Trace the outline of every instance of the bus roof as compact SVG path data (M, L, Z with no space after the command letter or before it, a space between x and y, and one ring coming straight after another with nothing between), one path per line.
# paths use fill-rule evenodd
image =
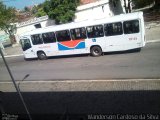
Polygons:
M130 20L134 19L143 18L143 12L133 12L135 13L122 14L118 15L108 18L98 19L88 20L80 22L74 22L60 25L56 25L50 26L44 28L40 28L35 30L33 30L21 35L21 37L35 34L50 32L58 31L63 30L76 28L81 27L83 27L95 25L98 24L96 25L100 24L111 23L122 21Z

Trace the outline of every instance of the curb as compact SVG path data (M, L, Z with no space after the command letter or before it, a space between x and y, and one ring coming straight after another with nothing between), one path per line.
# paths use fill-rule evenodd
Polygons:
M11 55L3 56L7 58L10 57L14 57L23 56L23 54L17 54L15 55Z
M5 58L16 57L23 56L23 54L17 54L15 55L8 55L4 56ZM2 58L1 55L0 58Z
M151 43L160 42L160 40L150 40L146 41L146 43Z
M120 79L118 80L75 80L51 81L31 81L15 82L18 84L21 91L22 92L39 92L54 91L58 91L56 92L63 91L68 91L72 92L77 91L115 91L135 91L156 90L160 90L160 79ZM12 82L0 82L0 91L5 92L16 92Z
M155 27L159 27L160 25L160 24L156 24L154 25L147 25L146 24L145 29L150 29Z

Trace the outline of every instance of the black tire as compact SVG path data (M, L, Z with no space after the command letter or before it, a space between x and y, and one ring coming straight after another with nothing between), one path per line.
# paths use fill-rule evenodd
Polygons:
M43 52L41 51L37 53L38 59L41 60L46 60L47 58L46 54Z
M29 58L25 58L24 56L24 59L25 61L29 61Z
M102 50L99 46L95 46L91 48L91 55L95 57L101 56L102 54Z
M137 48L133 51L138 52L142 51L141 50L141 48Z

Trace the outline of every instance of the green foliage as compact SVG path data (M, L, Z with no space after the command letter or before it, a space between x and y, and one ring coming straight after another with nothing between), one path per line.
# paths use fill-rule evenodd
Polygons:
M46 12L44 12L43 8L43 4L39 4L38 6L34 6L32 9L32 13L35 17L39 17L47 15Z
M37 17L39 17L47 15L46 12L44 12L43 8L39 8L35 15Z
M155 0L132 0L133 4L134 4L134 8L142 8L153 3Z
M16 18L15 9L11 7L6 7L1 1L0 3L0 29L5 31L10 37L15 34L14 33L14 32L16 29L15 25L13 25L14 21L15 23L17 19ZM12 40L11 41L12 43Z
M24 10L25 12L29 12L30 11L28 7L26 6L25 5Z
M9 24L15 21L16 18L15 13L15 9L10 7L7 8L6 6L1 3L3 2L0 2L0 28L2 28L7 24Z
M31 11L31 12L34 16L38 10L37 6L34 6Z
M79 0L47 0L46 2L45 0L44 7L44 11L46 12L50 19L54 19L57 25L58 24L70 22L73 20L75 13L77 7L79 3Z

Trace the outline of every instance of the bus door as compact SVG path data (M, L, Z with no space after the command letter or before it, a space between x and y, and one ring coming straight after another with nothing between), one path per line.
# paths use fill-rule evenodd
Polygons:
M25 38L21 39L20 40L21 44L24 56L26 57L24 58L32 58L36 57L35 51L34 53L30 40L31 39Z
M124 44L125 40L124 41L123 36L122 23L120 22L115 22L117 23L113 23L105 24L104 26L105 36L107 37L106 44L107 50L111 50L112 52L112 48L114 50L119 50L121 46L122 47L123 47L122 45Z

